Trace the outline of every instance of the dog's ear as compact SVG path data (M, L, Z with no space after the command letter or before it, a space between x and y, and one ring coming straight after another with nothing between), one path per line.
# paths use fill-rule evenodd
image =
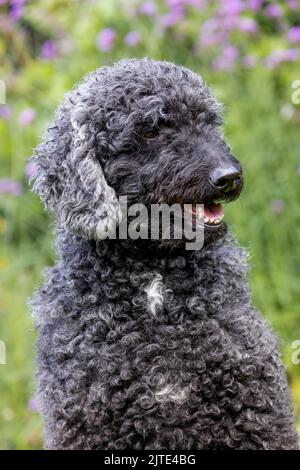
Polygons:
M103 110L97 108L91 111L87 102L74 106L70 99L66 99L65 103L59 109L53 126L49 127L42 143L36 148L35 153L31 160L36 166L36 171L32 179L33 189L42 199L47 207L55 212L59 223L64 229L74 234L90 239L102 239L114 233L116 225L120 219L121 212L115 191L107 184L101 164L107 151L107 136L104 125Z

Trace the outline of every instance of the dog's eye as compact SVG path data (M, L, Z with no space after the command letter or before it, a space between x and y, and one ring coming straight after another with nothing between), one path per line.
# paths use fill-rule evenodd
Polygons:
M143 133L143 136L144 138L149 140L154 139L157 137L158 137L159 133L159 129L158 128L156 129L148 130Z

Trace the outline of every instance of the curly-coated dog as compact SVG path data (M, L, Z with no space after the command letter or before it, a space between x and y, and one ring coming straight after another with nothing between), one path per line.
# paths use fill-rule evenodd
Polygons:
M243 184L242 169L222 137L220 107L204 82L198 75L181 66L147 59L124 60L90 74L65 99L33 158L37 166L33 188L56 214L58 263L47 272L45 284L34 297L32 303L39 333L38 360L38 394L45 422L46 448L56 449L297 449L297 437L292 416L290 396L284 370L277 348L277 341L268 324L252 306L247 279L247 256L228 233L223 218L223 204L239 197ZM181 240L112 239L109 235L121 219L120 196L127 196L129 204L142 203L148 207L155 203L204 204L204 247L199 250L186 250Z

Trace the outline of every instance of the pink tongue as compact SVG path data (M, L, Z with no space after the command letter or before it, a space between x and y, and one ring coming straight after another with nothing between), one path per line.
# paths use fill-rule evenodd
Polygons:
M204 211L204 216L210 219L216 219L224 215L224 210L222 204L216 204L218 205L205 206Z

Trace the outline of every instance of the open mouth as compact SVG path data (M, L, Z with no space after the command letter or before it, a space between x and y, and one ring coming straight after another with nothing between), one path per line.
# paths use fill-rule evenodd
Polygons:
M204 205L204 211L202 205L197 207L194 204L192 212L196 223L203 223L207 226L215 226L213 227L219 226L222 222L224 215L224 210L223 205L219 203L219 204L212 203Z

